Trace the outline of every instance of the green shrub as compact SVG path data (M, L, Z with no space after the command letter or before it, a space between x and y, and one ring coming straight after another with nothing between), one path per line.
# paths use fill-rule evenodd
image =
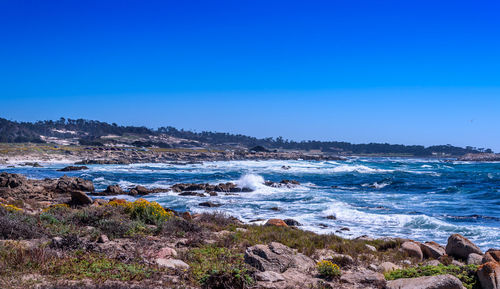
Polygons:
M403 278L413 278L425 276L433 276L437 275L450 274L456 277L461 280L463 284L467 289L471 289L480 288L476 273L478 266L476 265L470 265L462 266L450 265L446 266L441 264L437 266L429 266L431 265L424 266L414 267L403 269L399 269L389 272L384 275L387 280L393 280Z
M42 227L38 225L38 221L36 217L25 214L20 210L16 210L5 206L0 206L0 239L28 239L39 238L45 235L45 231Z
M195 281L200 284L205 288L246 288L253 283L253 279L250 276L247 266L244 262L243 255L241 254L235 253L228 249L214 246L212 245L207 245L202 247L191 249L187 254L187 260L191 267L190 272Z

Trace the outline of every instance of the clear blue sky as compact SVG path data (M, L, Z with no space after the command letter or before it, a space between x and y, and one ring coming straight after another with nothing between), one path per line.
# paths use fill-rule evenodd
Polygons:
M277 136L293 139L341 140L355 142L385 142L411 144L447 144L489 147L500 152L500 3L496 1L253 1L48 1L1 0L0 7L0 116L14 120L30 121L63 117L95 119L126 124L154 127L171 125L179 128L236 132L260 137Z

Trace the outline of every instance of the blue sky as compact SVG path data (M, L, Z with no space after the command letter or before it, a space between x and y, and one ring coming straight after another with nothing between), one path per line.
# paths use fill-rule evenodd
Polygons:
M262 137L277 136L293 139L341 140L355 142L385 142L411 144L447 144L489 147L500 152L500 36L499 1L179 1L38 1L4 0L0 2L0 117L25 121L63 117L95 119L126 124L154 127L170 125L185 129L226 131Z

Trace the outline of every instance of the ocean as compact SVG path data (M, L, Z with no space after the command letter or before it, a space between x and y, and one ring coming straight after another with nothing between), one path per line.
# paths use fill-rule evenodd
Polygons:
M500 163L472 163L430 159L377 158L353 158L345 161L234 161L206 162L202 164L142 164L120 165L91 165L89 170L73 172L56 172L65 164L46 164L41 168L22 167L10 168L2 165L1 171L23 174L31 178L59 177L65 174L92 180L97 190L103 190L109 185L118 184L125 189L132 186L141 185L151 188L167 188L176 183L209 183L234 182L243 187L249 187L255 191L229 195L221 194L209 197L179 196L175 191L144 196L144 198L175 210L196 212L211 211L222 211L245 222L264 223L268 218L294 219L301 223L303 229L325 234L332 233L348 238L354 238L363 235L374 237L403 237L421 241L435 241L445 246L449 234L459 233L467 237L484 250L500 247ZM268 180L278 182L284 179L297 180L301 185L289 188L276 188L265 186L264 181ZM212 208L202 207L198 204L206 201L221 203L222 207ZM131 196L119 196L132 200Z

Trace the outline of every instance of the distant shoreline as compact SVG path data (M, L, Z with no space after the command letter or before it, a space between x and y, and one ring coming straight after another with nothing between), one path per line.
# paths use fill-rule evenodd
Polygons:
M299 151L280 151L254 152L246 150L182 149L148 148L118 147L103 147L70 145L65 146L50 144L12 143L0 143L0 164L9 165L37 163L53 163L86 165L99 164L121 164L144 163L163 163L174 162L191 163L211 161L254 160L301 160L334 161L345 160L351 158L365 157L380 158L394 158L439 159L453 161L464 161L483 162L500 161L500 154L468 154L460 157L440 156L414 156L406 154L352 154L337 155L326 153L307 153Z

